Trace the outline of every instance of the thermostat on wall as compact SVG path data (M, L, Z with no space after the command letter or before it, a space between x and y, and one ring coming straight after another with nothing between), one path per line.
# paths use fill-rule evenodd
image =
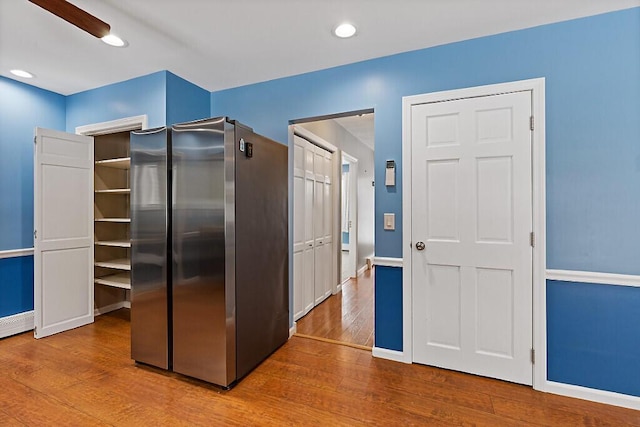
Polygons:
M395 161L393 160L387 160L386 162L385 181L385 185L388 186L395 186Z

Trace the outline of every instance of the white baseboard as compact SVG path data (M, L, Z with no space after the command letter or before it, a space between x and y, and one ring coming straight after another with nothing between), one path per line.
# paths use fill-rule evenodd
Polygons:
M359 276L363 274L368 268L366 264L365 265L358 269L357 272L357 276Z
M2 338L21 333L34 329L34 311L25 312L0 318L0 338Z
M407 360L407 358L404 352L375 347L373 347L372 351L372 355L378 358L400 362L410 364L413 362L411 360Z
M117 303L116 303L106 306L94 309L94 316L96 316L104 314L124 308L130 308L130 302L128 301L122 301Z
M297 324L295 321L293 325L289 330L289 338L291 338L297 331Z
M579 386L547 381L541 391L559 395L587 400L600 403L623 407L636 410L640 410L640 397L633 396Z

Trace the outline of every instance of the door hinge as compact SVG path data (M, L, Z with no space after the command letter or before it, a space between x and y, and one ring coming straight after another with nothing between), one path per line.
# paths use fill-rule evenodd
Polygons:
M35 135L33 140L34 144L37 144L37 138Z
M34 230L34 239L37 239L37 230Z
M530 351L531 363L534 364L535 364L535 350L532 348Z
M534 232L530 232L530 245L531 247L535 247L535 236Z
M534 129L534 116L530 116L530 130L533 131Z

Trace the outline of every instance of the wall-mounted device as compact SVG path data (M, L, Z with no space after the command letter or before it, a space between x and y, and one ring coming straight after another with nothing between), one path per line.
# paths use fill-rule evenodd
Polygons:
M395 161L393 160L387 160L386 162L385 179L385 185L388 186L395 186Z

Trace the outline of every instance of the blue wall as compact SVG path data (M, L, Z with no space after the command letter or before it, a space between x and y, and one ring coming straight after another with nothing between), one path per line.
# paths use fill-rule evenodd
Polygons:
M210 113L210 92L203 89L169 72L166 72L166 123L167 125L200 119L208 118Z
M548 281L547 291L548 353L548 378L553 381L640 396L640 293L637 288L621 286L605 286L596 284L570 283L555 281Z
M402 293L396 292L396 288L402 283L402 277L403 271L401 268L382 266L375 266L375 290L376 294L374 311L375 315L374 321L375 341L376 347L399 351L403 351L402 320ZM384 295L386 298L378 298L377 295Z
M0 318L11 315L34 310L34 279L33 264L34 258L33 255L0 259Z
M632 227L640 213L640 185L628 185L640 181L640 80L640 8L628 10L431 48L268 82L212 93L212 115L227 115L250 124L257 132L286 143L289 120L375 107L376 181L383 182L384 160L393 158L398 166L397 187L390 190L381 185L376 186L376 256L401 257L401 192L402 184L401 104L402 96L539 77L546 77L548 264L549 268L639 274L640 227ZM383 233L382 216L384 212L396 212L396 233Z
M97 123L146 114L148 118L148 124L150 128L166 125L166 91L167 71L162 71L148 75L71 95L66 98L66 131L74 133L77 126Z
M227 115L249 124L257 131L282 142L287 142L287 126L291 120L370 108L375 108L375 180L382 183L386 159L395 159L398 169L396 187L375 186L376 233L375 250L377 256L401 258L402 228L401 213L402 169L402 96L540 77L546 78L547 220L547 268L628 274L640 274L640 228L636 225L640 214L640 57L640 7L628 10L461 42L372 60L322 71L211 93L212 115ZM376 270L376 346L395 350L402 347L401 274L390 275L387 268ZM637 333L616 329L620 324L637 322L638 305L617 305L615 322L604 323L591 344L598 346L598 339L608 334L621 334L615 346L627 339L637 343ZM569 352L552 345L549 354L549 361L590 365L590 354L582 347ZM554 295L553 312L588 313L588 307L576 304L570 292ZM558 317L552 316L548 321L550 337L569 336L580 328L593 329L594 323L563 325ZM383 232L383 212L396 213L396 232ZM628 347L620 345L598 360L602 363L618 363L617 354L626 352ZM637 374L637 365L624 364L614 374L618 378ZM618 287L602 285L597 291L605 296L618 294ZM637 344L626 361L637 360L640 348ZM630 392L613 381L606 389ZM640 288L629 288L625 292L637 299ZM581 385L597 384L590 381L588 372L582 371L587 377ZM550 379L558 378L555 370L550 373Z
M65 121L65 100L63 96L6 78L0 76L0 194L2 198L0 205L0 250L22 249L33 247L33 195L34 129L38 126L64 131ZM0 259L0 317L33 310L33 256Z
M33 193L34 129L38 126L64 131L65 121L65 100L63 96L6 78L0 76L0 194L2 198L0 205L0 250L29 248L33 246Z

